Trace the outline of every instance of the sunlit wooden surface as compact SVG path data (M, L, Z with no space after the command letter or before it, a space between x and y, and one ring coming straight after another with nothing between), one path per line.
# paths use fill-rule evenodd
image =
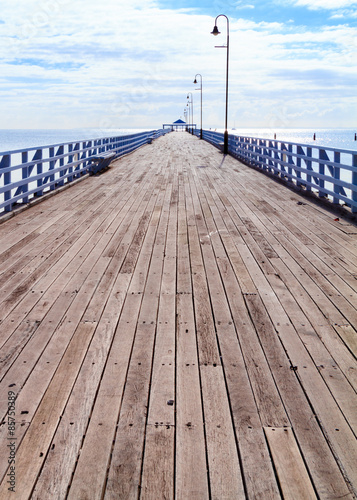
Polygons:
M0 445L1 499L183 499L320 499L355 498L357 487L357 367L356 300L357 228L353 222L331 212L248 167L187 133L172 133L115 162L103 175L93 176L0 224L0 402L1 408Z

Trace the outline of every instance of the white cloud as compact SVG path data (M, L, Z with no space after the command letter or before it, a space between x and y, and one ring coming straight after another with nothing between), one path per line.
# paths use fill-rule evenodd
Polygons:
M215 38L210 35L214 21L212 17L182 10L160 10L152 0L115 1L107 0L99 5L96 0L20 0L16 17L12 6L6 6L0 17L6 24L0 24L0 89L4 97L1 104L0 127L96 127L100 126L125 127L157 126L182 116L188 90L193 92L196 112L200 96L192 82L196 73L203 74L204 102L204 117L212 121L207 126L218 127L223 120L225 88L225 50L213 47L225 42L225 27L223 23L220 37ZM232 18L230 24L230 99L231 117L239 114L256 123L273 113L284 99L299 106L298 112L310 119L310 111L318 100L320 106L331 106L331 96L339 93L348 119L353 120L357 110L347 100L350 95L350 76L355 65L357 29L344 25L314 30L301 29L290 24L259 22ZM321 79L321 72L327 68L331 71Z
M357 18L357 10L346 9L342 9L334 12L330 17L330 19L344 19L348 20Z
M235 8L238 10L251 9L255 9L255 6L252 4L247 4L242 1L237 1L235 5Z
M356 0L295 0L294 3L297 7L298 6L306 7L312 10L325 9L329 10L332 9L338 9L351 6L356 5Z

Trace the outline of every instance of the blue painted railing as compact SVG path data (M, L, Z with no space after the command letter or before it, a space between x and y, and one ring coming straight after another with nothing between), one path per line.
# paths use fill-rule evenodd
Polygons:
M52 191L87 174L90 170L90 162L89 157L109 150L115 152L117 157L127 154L134 150L171 131L168 129L158 129L135 134L64 143L4 152L0 152L0 213L10 212L16 204L26 204L32 199L40 196L47 192Z
M357 151L330 148L312 145L301 144L278 140L237 136L229 134L228 149L229 153L246 164L256 167L275 175L286 181L290 181L300 188L317 193L319 197L329 199L334 204L343 204L351 208L352 213L357 213ZM204 139L217 147L222 148L224 137L223 133L213 132L205 129L202 134ZM195 131L197 136L200 131Z

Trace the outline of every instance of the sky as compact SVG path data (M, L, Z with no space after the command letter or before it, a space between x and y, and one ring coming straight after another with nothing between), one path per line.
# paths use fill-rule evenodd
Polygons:
M0 129L83 128L158 128L185 116L188 95L193 98L194 121L200 127L200 85L192 84L196 74L202 75L203 103L203 128L224 128L225 114L227 48L227 19L221 15L216 22L221 35L214 38L211 34L217 16L224 14L229 19L229 97L228 128L357 128L357 0L149 0L18 0L14 2L0 0Z

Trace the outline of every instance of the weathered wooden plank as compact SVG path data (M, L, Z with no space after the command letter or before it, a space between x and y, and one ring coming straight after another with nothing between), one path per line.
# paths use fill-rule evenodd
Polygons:
M86 251L87 257L83 262L72 258L72 260L69 264L66 273L61 272L61 267L57 265L57 272L59 273L59 277L55 280L55 289L53 286L45 293L43 295L47 310L52 306L51 301L46 297L51 297L52 301L56 297L55 290L59 290L61 292L60 299L63 301L67 297L68 307L83 283L86 277L86 268L93 265L93 258L91 254L100 255L101 251L105 248L109 239L113 236L112 232L103 233L106 238L99 240L95 239L94 246L92 241L90 248ZM10 360L9 353L19 354L18 343L17 339L11 337L11 341L10 345L3 349L1 354L6 357L6 362L3 356L2 368L5 369ZM61 319L61 311L66 311L55 301L52 309L55 317L45 318L44 321L47 322L46 330L51 324L53 329L56 319L58 323ZM125 224L114 233L114 236L117 242L115 246L118 246L121 238L124 234L126 238L131 234L127 232L127 227L130 223L132 215L129 211L126 215L128 220L125 226ZM47 287L43 281L45 280L50 285L52 280L58 275L55 270L56 266L54 266L49 274L48 273L42 281L41 288L46 289ZM36 308L29 313L28 316L31 325L31 318L33 318L32 322L36 323L40 319L44 316L39 316L39 310ZM80 268L81 272L69 281L69 279L78 267ZM120 250L119 259L121 255L125 255L125 248L122 246L118 248ZM32 299L36 294L36 287L34 288L29 296ZM125 218L117 216L116 220L118 224L124 220L125 222ZM67 286L62 293L61 288L66 282L67 280L68 282ZM30 348L35 352L39 352L39 347L38 343L36 349ZM111 272L109 267L107 271L107 275L110 276ZM47 335L44 339L45 344L48 342ZM10 318L11 323L14 322L12 314ZM29 366L29 359L27 358L27 369ZM14 344L14 349L11 350L11 344ZM40 328L44 328L44 324L40 324ZM39 334L35 340L39 341ZM111 232L114 230L111 223ZM52 279L48 276L53 274ZM104 283L104 289L106 286L105 281ZM76 290L75 294L72 290ZM6 322L2 325L5 326ZM45 314L46 309L44 311Z
M264 296L267 295L272 296L270 297L274 296L269 293L267 288L265 286L264 292ZM259 272L258 274L257 269L256 271L252 270L253 274L254 272L253 276L255 275L257 277L259 276ZM246 255L249 259L249 256L246 251Z
M122 401L122 397L125 384L130 356L135 335L136 327L142 298L142 294L127 294L120 319L118 323L111 348L91 416L78 460L68 497L73 500L90 498L101 499L105 490L107 472L110 462L112 448L115 437L117 423Z
M177 315L176 338L176 461L175 473L176 498L183 500L188 497L204 500L209 497L204 425L202 408L200 378L197 351L197 344L191 278L184 192L183 184L180 184L179 193L177 248L177 288L176 311Z
M243 483L242 474L237 451L229 404L227 397L222 368L220 365L215 366L211 365L201 365L200 368L202 389L203 407L207 445L209 479L212 498L222 499L239 498L245 498L245 493Z
M352 387L356 389L357 361L346 348L325 319L312 301L304 298L304 290L289 279L289 287L296 297L300 298L299 303L309 304L301 309L291 293L279 276L271 276L267 278L272 285L282 305L289 316L296 330L319 370L336 399L342 407L346 405L351 407L349 411L353 420L356 416L354 401L355 392Z
M108 476L105 498L127 498L138 493L141 480L141 472L144 448L144 441L147 417L147 412L152 365L160 287L163 268L163 260L168 219L168 212L163 210L156 236L153 253L139 317L123 398ZM171 194L170 185L166 191L166 198L162 200L164 205L169 202Z
M99 217L92 223L88 229L81 224L82 235L78 231L78 240L73 239L64 243L64 250L66 250L60 258L40 280L32 286L23 299L7 317L1 325L6 333L8 337L2 336L4 340L9 337L27 314L40 298L42 299L42 304L46 304L48 310L55 298L54 289L61 291L61 284L68 282L77 269L80 262L77 257L78 253L82 251L84 255L88 256L97 246L100 240L104 241L114 240L114 248L115 250L118 229L121 224L130 224L130 207L135 199L134 192L129 189L113 206L110 202L107 207L108 212L105 218ZM36 306L34 311L29 312L34 316L36 321L42 317ZM125 225L118 230L125 231ZM108 249L104 255L110 256ZM55 289L51 286L55 281ZM72 289L78 290L78 285ZM140 191L136 194L140 197ZM129 208L129 214L126 212Z
M205 252L201 252L198 244L199 240L202 246L210 247L210 243L202 242L202 236L208 231L205 227L197 195L194 190L194 186L191 182L191 192L196 219L197 230L189 226L189 238L192 272L193 291L194 295L198 350L198 355L200 366L204 419L207 442L208 464L210 483L210 490L213 498L228 498L245 496L241 470L239 462L228 399L225 387L225 382L216 338L215 327L211 318L213 313L207 311L211 306L207 301L210 294L206 280L213 268L213 263L205 258ZM201 337L204 331L205 341Z
M141 215L149 200L144 197L138 207L129 229L125 234L121 244L117 240L117 248L111 263L83 317L83 321L99 323L95 335L74 387L70 398L53 441L57 443L56 449L51 449L36 486L35 493L40 499L45 493L60 497L65 496L75 467L83 436L89 421L91 411L115 331L133 271L129 272L128 268L121 265L129 253L131 262L136 262L140 247L139 243L143 240L149 222L148 218ZM155 191L147 207L150 211L155 202L156 197ZM78 403L80 393L85 395L83 404L79 407ZM70 423L76 422L75 427ZM123 240L127 242L124 246Z
M278 421L280 425L287 425L288 423L282 403L278 394L263 352L254 331L250 326L249 316L244 313L244 303L238 304L241 297L240 291L236 281L231 278L232 270L228 268L229 264L217 233L210 209L202 194L201 203L205 220L208 226L205 230L212 234L211 245L202 244L202 250L207 276L216 328L221 350L222 350L222 343L226 343L225 347L227 351L235 348L235 343L231 335L233 341L231 346L227 342L229 326L233 324L233 317L241 341L241 345L260 415L264 425L278 425L273 423ZM225 335L219 335L222 324L225 330ZM222 271L221 276L217 269L216 258ZM221 282L221 277L224 278L225 290ZM212 247L215 249L214 255Z
M103 232L107 227L103 222L108 218L110 223L115 217L115 212L110 211L105 214L101 214L93 221L92 216L86 213L81 225L73 224L66 228L65 227L63 233L60 228L53 245L49 244L43 251L43 256L47 255L46 260L39 256L28 267L25 272L14 277L12 281L12 290L10 294L7 291L5 286L3 290L4 299L0 306L0 312L2 319L15 307L25 294L30 293L35 287L36 283L39 279L53 270L62 257L67 257L69 249L72 257L76 256L76 252L83 248L83 243L89 239L93 234L95 237L91 239L92 247L96 245L96 239L101 238ZM90 250L91 249L87 249L87 254ZM61 262L62 267L64 262Z
M110 351L86 434L69 494L69 498L101 498L104 493L108 468L110 464L112 446L115 439L117 423L132 349L144 290L161 212L159 204L156 211L154 209L141 247L138 240L133 240L133 248L139 253L136 265L132 255L127 254L129 258L122 267L118 279L118 283L132 275L129 288ZM96 473L95 482L92 476L94 469ZM98 428L103 429L103 433L98 433ZM107 409L103 413L103 408ZM158 195L162 198L162 194Z
M348 220L332 221L331 214L309 202L298 206L299 196L277 183L187 134L171 134L119 161L103 177L91 178L0 224L0 250L7 259L0 329L0 407L5 424L8 385L17 392L17 450L24 498L94 498L217 498L275 498L316 494L317 498L354 498L357 482L353 464L357 461L355 408L357 380L355 335L356 235ZM0 425L0 449L7 449L6 425ZM6 473L7 457L0 455L0 472ZM285 433L276 440L272 433ZM49 411L47 420L40 420Z
M52 380L45 394L17 451L16 456L17 483L16 487L18 499L29 498L52 440L53 435L58 423L79 368L82 362L94 330L93 324L81 323L77 329L75 334L56 374ZM12 492L8 490L6 479L0 484L0 494L3 499L12 498Z
M184 500L187 496L203 500L209 497L204 426L202 407L200 379L197 352L197 344L193 308L192 295L188 293L182 294L177 297L177 348L176 403L176 467L175 471L176 487L176 497Z
M164 205L164 212L167 211L168 222L163 260L163 270L161 283L154 353L151 380L151 384L149 401L141 486L141 498L174 498L175 440L175 412L176 404L175 397L176 315L176 247L177 213L178 195L175 183L169 203Z
M76 320L71 326L70 322L64 322L59 330L59 335L54 336L55 341L51 342L40 360L36 365L36 369L32 371L24 388L18 387L15 380L15 392L21 391L17 399L16 405L17 409L17 415L23 415L24 422L34 422L41 406L46 404L51 405L51 399L56 397L55 393L52 395L52 387L58 388L54 380L57 380L56 375L51 381L51 377L58 366L57 372L66 371L64 364L67 358L77 353L70 354L66 350L66 355L62 355L68 346L76 345L76 339L80 336L80 341L83 352L77 349L81 356L85 355L86 347L90 341L94 328L94 324L80 323ZM51 418L46 428L48 440L50 435L51 430L54 431L60 418L61 412L56 415L51 413L51 406L48 410ZM58 397L58 411L63 410L60 404L64 405L67 392L71 390L71 386L64 385L61 397ZM17 442L19 446L27 427L18 426L17 433ZM2 459L0 463L2 475L7 465ZM6 438L5 429L1 429L1 444ZM73 384L77 373L72 373L73 380L69 375L68 382ZM75 362L69 361L71 368L78 367ZM84 357L76 358L76 362L81 363ZM40 466L40 463L35 461L33 465L34 468ZM39 439L39 437L33 436L25 439ZM47 394L46 398L43 398L43 393ZM46 412L46 407L40 411ZM46 439L44 439L44 446L46 446ZM30 459L29 462L32 468L32 463Z
M298 498L309 499L315 499L317 498L304 463L303 459L300 454L299 449L291 429L286 428L264 428L265 432L273 458L274 463L284 499L290 500L294 500Z
M345 495L349 498L353 498L346 484L339 466L342 455L332 453L330 440L326 439L325 428L322 427L312 400L311 395L301 380L299 366L303 366L301 372L311 363L305 355L303 360L298 357L300 351L299 344L292 340L293 348L288 347L285 342L286 338L296 339L296 334L292 328L287 316L282 313L278 316L279 307L275 307L271 304L268 310L273 319L270 319L261 299L257 296L245 296L246 303L257 330L258 334L278 388L283 398L285 407L307 464L309 472L320 495L334 496ZM329 411L334 408L334 402L330 399L331 407L324 416L333 426ZM326 393L317 376L317 384L322 392ZM280 345L281 341L288 354L283 354ZM311 384L315 383L316 375L312 377ZM352 449L354 446L354 439L352 439ZM341 414L336 417L341 419ZM314 374L310 372L309 377Z

